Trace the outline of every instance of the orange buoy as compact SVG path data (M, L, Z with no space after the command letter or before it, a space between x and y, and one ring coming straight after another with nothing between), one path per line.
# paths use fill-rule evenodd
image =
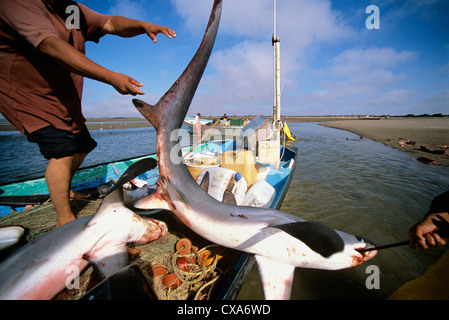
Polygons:
M206 267L210 266L213 262L215 257L215 255L212 251L208 250L203 250L199 255L201 259Z
M162 265L157 264L153 266L152 267L149 273L150 273L150 276L153 277L153 278L158 276L167 274L167 272L166 268Z
M181 283L177 276L175 274L171 273L169 273L162 278L162 283L165 288L165 289L172 288L170 289L175 289L181 285Z
M136 260L140 255L141 253L141 250L136 248L129 248L128 251L129 260L134 261L132 260Z
M177 265L180 270L187 272L189 271L189 265L188 267L189 261L190 260L185 257L181 257L177 259Z
M191 253L192 245L191 241L187 238L183 238L179 240L178 241L176 244L176 250L180 252L178 253L184 255L190 253Z

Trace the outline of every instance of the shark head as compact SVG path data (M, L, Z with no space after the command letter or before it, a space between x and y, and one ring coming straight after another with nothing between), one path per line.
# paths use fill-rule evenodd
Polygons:
M352 267L359 265L375 257L378 251L374 251L360 252L359 250L368 248L376 246L370 241L362 237L349 234L340 231L336 231L342 239L344 243L344 247L342 251L334 253L334 254L328 257L329 261L335 268L328 267L328 270L336 269L334 270Z
M326 270L336 270L354 267L372 259L378 251L359 252L359 250L375 246L371 242L361 237L334 230L326 225L318 222L295 222L290 224L267 228L267 232L272 232L263 245L264 251L255 254L265 298L271 300L285 300L290 298L292 288L294 273L296 267Z
M370 259L376 255L377 251L370 251L362 253L359 250L374 246L370 241L358 236L351 235L334 229L323 223L319 222L298 221L291 223L273 226L266 228L282 231L275 234L278 237L283 238L291 243L291 251L302 252L295 259L291 253L289 259L291 265L311 268L331 270L335 270L352 267L360 264Z

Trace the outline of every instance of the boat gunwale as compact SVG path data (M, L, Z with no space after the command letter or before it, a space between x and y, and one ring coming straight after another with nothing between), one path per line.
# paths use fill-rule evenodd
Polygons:
M219 287L215 293L215 300L234 300L238 295L255 262L254 254L251 254L233 249L235 260L237 263L233 265L229 265L231 269L230 274L223 280L222 285L230 281L230 285ZM282 205L296 170L298 151L294 148L283 146L282 147L290 150L291 159L282 160L288 162L294 161L293 165L287 169L290 170L285 180L283 179L282 187L276 192L280 193L270 207L279 211ZM103 163L81 168L80 171L85 171L118 163L121 163L132 160L134 162L147 157L156 157L156 153L139 156L107 163ZM212 140L201 144L195 148L202 147L210 143L221 143L220 147L223 147L227 141L217 140ZM188 150L192 147L191 146L187 146L180 149L183 151ZM36 179L26 180L20 183L25 183L29 181L41 179L36 177ZM227 146L235 147L232 143ZM199 234L198 237L203 239ZM240 264L239 266L235 265Z

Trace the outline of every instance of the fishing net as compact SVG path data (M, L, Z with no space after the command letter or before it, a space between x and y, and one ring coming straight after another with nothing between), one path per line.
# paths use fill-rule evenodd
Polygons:
M220 252L220 246L208 246L201 249L194 248L189 252L185 254L180 253L183 247L178 250L173 250L161 254L155 255L150 259L145 247L147 245L137 248L140 250L138 259L133 262L137 264L143 272L153 291L160 300L200 300L209 299L214 285L222 272L217 267L217 263L221 256L212 249L215 248ZM167 275L172 275L175 280L171 286L167 286L164 279ZM159 274L155 274L154 269L156 266L164 270ZM171 248L175 248L174 242Z
M30 241L55 228L57 221L57 214L51 201L48 201L42 205L30 206L26 210L9 214L0 218L0 226L13 225L20 225L26 229L26 240ZM94 200L82 199L72 199L70 202L72 210L77 217L80 218L86 216L94 215L97 211L102 201L101 199Z
M141 270L150 286L159 300L209 299L213 286L222 272L216 266L224 248L217 246L207 246L198 250L194 245L189 253L180 254L183 247L176 249L176 245L180 239L184 239L184 235L172 232L168 232L165 236L142 246L133 247L128 250L130 263L136 264ZM29 208L20 212L16 212L0 218L0 226L13 225L20 225L26 229L26 241L31 241L53 229L57 222L57 215L50 200L48 203ZM102 280L93 266L89 265L79 276L79 287L74 287L70 289L65 289L54 298L58 300L75 300L80 298ZM71 199L71 208L78 218L95 214L103 200ZM163 285L163 279L166 274L175 274L180 284L176 287L168 287ZM155 276L152 271L155 265L163 266L166 271L165 274ZM182 257L188 261L187 266L180 268L177 261Z

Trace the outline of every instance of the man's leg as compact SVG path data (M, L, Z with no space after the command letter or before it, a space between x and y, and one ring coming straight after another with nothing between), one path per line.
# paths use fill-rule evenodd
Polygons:
M55 158L50 159L46 170L45 177L52 202L58 215L58 220L56 225L57 227L77 219L71 209L70 205L69 196L72 173L73 156L70 156L57 159Z
M70 179L72 179L74 175L81 165L87 155L87 153L78 153L74 154L73 159L71 170L71 175ZM69 194L70 198L79 199L83 199L88 198L91 196L88 194L84 194L80 192L70 189L70 193Z
M82 163L87 154L74 154L76 155L60 158L59 159L51 158L47 167L45 177L52 201L53 204L58 215L57 227L76 219L76 215L72 212L70 204L70 198L87 198L91 195L84 194L71 190L70 186L73 176Z
M75 134L65 130L56 129L52 126L48 126L31 133L27 133L28 140L38 144L41 152L45 158L49 160L46 171L45 176L49 192L56 211L58 215L57 227L76 219L76 217L70 208L71 182L73 176L82 163L87 154L95 148L97 144L90 135L87 128ZM73 198L84 198L89 196L76 192L72 192Z

